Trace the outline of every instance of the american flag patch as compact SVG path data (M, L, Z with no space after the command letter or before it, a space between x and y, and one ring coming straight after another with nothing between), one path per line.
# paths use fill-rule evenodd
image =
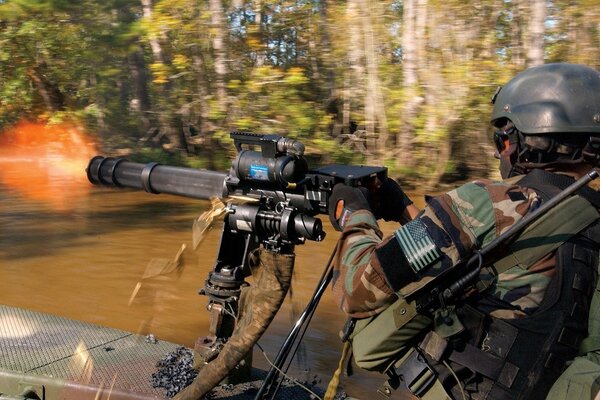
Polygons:
M416 273L431 265L441 257L441 253L429 235L423 222L419 219L415 219L404 225L394 233L395 237L398 242L412 269Z

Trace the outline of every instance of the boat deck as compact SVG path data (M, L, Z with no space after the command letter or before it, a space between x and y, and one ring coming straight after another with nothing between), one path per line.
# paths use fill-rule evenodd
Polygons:
M157 371L156 363L168 354L175 351L181 345L159 340L150 340L145 336L29 310L0 305L0 399L23 399L25 393L34 393L40 400L119 400L164 399L165 389L152 387L152 374ZM253 369L251 382L238 385L218 388L209 394L211 399L252 399L266 372L258 369ZM276 398L295 399L309 399L310 395L297 386L285 384Z
M40 389L47 398L82 399L81 395L88 392L95 398L119 398L136 399L163 398L163 390L152 388L151 377L156 370L156 362L177 348L178 344L162 341L150 341L144 336L33 311L0 305L0 394L19 396L27 386ZM69 396L70 391L78 392ZM104 393L105 397L95 397Z

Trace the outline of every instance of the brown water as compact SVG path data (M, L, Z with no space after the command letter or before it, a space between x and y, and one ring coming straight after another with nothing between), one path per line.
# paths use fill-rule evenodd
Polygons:
M85 193L69 196L74 187L71 179L56 179L50 183L56 195L62 195L61 207L56 207L56 202L27 195L27 191L8 185L6 175L0 181L0 303L43 312L143 334L153 334L159 339L192 346L197 338L206 334L208 326L208 314L205 310L206 298L196 294L213 265L220 237L220 229L212 229L196 251L191 250L192 220L208 207L209 203L166 195L152 195L140 192L91 187L87 182L77 181L86 188ZM329 258L338 236L322 215L328 236L322 243L309 242L298 247L292 291L270 328L259 342L272 360L288 332L310 298ZM295 376L301 379L311 378L317 375L324 387L337 365L341 349L338 333L346 320L328 290L321 301L292 367L304 376ZM135 298L131 300L134 289L152 260L173 258L183 243L188 246L183 255L183 270L180 276L174 274L158 277L144 283ZM353 396L364 398L374 395L382 380L381 375L360 371L354 377L342 381L343 389ZM254 365L267 368L263 355L256 351ZM385 229L390 231L394 227L385 225Z

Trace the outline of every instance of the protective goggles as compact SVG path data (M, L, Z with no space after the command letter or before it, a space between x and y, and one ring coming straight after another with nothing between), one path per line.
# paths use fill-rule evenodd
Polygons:
M509 126L504 129L495 131L493 137L495 146L500 154L503 151L509 146L511 136L517 132L514 126Z

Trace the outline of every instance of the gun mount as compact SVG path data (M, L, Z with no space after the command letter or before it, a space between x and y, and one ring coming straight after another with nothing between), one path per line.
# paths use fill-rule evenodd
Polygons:
M207 363L215 358L234 331L238 312L238 304L242 288L247 285L245 278L251 274L251 254L261 248L280 255L293 254L295 245L302 244L307 240L320 241L325 237L322 221L315 216L328 213L330 193L336 184L341 183L352 186L369 186L373 179L386 180L388 170L384 167L330 165L311 170L304 156L304 146L301 142L276 135L265 135L234 131L231 135L237 154L228 173L162 165L156 163L140 164L121 159L98 156L91 159L86 170L88 178L93 184L121 188L133 188L156 194L163 193L199 199L242 197L249 200L243 204L228 202L217 259L200 292L209 298L207 308L211 314L210 335L198 341L203 344L202 356Z

